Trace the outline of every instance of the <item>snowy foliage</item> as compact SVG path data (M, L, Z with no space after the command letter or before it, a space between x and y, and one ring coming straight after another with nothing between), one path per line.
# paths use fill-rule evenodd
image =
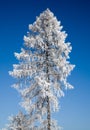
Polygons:
M18 112L20 113L15 116L10 116L9 118L9 122L6 126L6 128L1 129L4 130L29 130L29 123L28 116L23 114L22 112Z
M9 74L17 79L17 83L12 86L15 88L19 91L22 96L22 100L21 104L26 110L30 115L30 119L31 129L29 130L37 130L39 127L39 130L47 130L40 127L40 129L38 123L33 123L37 120L42 124L42 120L44 122L46 119L46 122L50 123L51 129L49 127L48 130L58 130L58 127L52 128L52 124L48 116L48 114L50 115L52 111L57 111L59 108L58 97L60 97L64 96L64 89L71 89L74 87L67 82L67 78L70 74L74 67L74 65L70 64L69 59L69 53L71 52L72 48L70 44L65 42L67 35L64 30L63 32L61 24L54 15L48 8L47 10L40 14L40 16L36 18L36 20L33 24L29 25L29 32L26 37L25 35L24 38L24 48L22 48L20 53L15 53L15 57L19 60L19 64L14 64L13 67L13 71L10 71ZM35 127L35 124L37 124L38 127Z

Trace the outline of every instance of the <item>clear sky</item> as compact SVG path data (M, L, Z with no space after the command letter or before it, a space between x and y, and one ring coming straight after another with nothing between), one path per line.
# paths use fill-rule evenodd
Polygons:
M68 33L68 37L67 40L71 42L73 47L72 52L70 55L71 59L70 58L71 63L76 65L75 69L74 70L69 78L69 82L76 87L72 90L69 90L65 92L65 97L60 99L60 105L61 107L60 112L55 115L57 118L60 125L64 127L64 130L90 130L90 0L0 0L0 130L7 122L8 117L12 114L17 114L17 112L21 109L19 105L18 104L20 101L20 97L17 91L12 88L11 87L14 81L12 77L9 76L8 71L13 69L12 68L12 64L17 63L18 63L13 54L15 52L20 52L20 49L23 45L23 36L27 33L29 24L34 22L36 17L37 16L43 11L48 8L50 9L61 22L64 27L63 30L64 30Z

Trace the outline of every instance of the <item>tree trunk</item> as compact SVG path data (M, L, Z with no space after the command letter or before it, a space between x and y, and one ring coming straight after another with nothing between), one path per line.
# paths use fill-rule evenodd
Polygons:
M47 97L47 119L48 121L47 130L50 130L50 126L51 124L50 119L51 121L50 117L51 119L50 110L50 104L48 96Z
M51 118L50 105L49 97L47 95L47 122L48 122L47 126L47 130L51 130L51 127L50 129L51 125ZM48 57L49 53L48 55L48 48L47 49L46 54L46 72L47 78L47 82L49 82L49 68L47 67L49 67L48 63L49 61ZM47 41L47 48L48 47L48 42ZM49 91L49 87L48 85L48 90L46 91Z

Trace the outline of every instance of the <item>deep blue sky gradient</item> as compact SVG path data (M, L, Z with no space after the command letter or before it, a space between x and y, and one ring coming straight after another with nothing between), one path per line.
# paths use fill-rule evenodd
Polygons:
M60 105L61 107L60 112L55 115L57 118L60 125L64 127L64 130L90 130L90 1L88 0L0 0L0 130L7 122L8 117L12 114L17 114L17 112L21 109L19 105L18 104L20 101L20 97L16 90L14 90L11 86L14 81L14 79L13 78L9 76L8 71L13 69L12 68L12 64L17 63L19 62L15 59L13 52L20 52L20 48L23 47L23 36L27 34L28 29L28 25L34 22L36 17L37 16L43 11L48 8L54 13L58 20L60 20L63 26L64 26L63 30L64 30L68 33L68 37L67 40L71 42L73 47L72 52L70 55L70 59L71 63L76 65L75 69L74 70L68 80L75 87L74 89L69 91L69 90L65 92L65 97L60 99Z

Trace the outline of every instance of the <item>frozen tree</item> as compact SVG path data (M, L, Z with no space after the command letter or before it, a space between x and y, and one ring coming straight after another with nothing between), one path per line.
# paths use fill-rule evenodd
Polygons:
M30 130L59 130L59 128L55 122L51 118L51 113L55 111L59 110L59 103L58 98L64 96L64 89L71 89L74 87L67 82L67 78L70 73L73 69L74 65L70 64L69 59L69 52L70 54L72 48L70 44L70 43L65 41L67 35L64 30L63 32L61 24L54 15L49 9L47 9L36 18L36 20L33 24L29 25L29 31L25 37L24 35L24 47L22 48L20 53L15 53L15 57L19 60L19 64L14 64L13 67L13 71L9 72L11 76L15 77L18 81L12 86L18 90L18 91L22 96L22 100L23 100L21 104L26 110L30 115L30 119L29 121L31 125L30 126Z
M28 119L28 115L25 115L21 112L19 112L19 114L15 116L10 116L9 119L9 124L8 124L6 129L9 130L29 130L29 124Z

